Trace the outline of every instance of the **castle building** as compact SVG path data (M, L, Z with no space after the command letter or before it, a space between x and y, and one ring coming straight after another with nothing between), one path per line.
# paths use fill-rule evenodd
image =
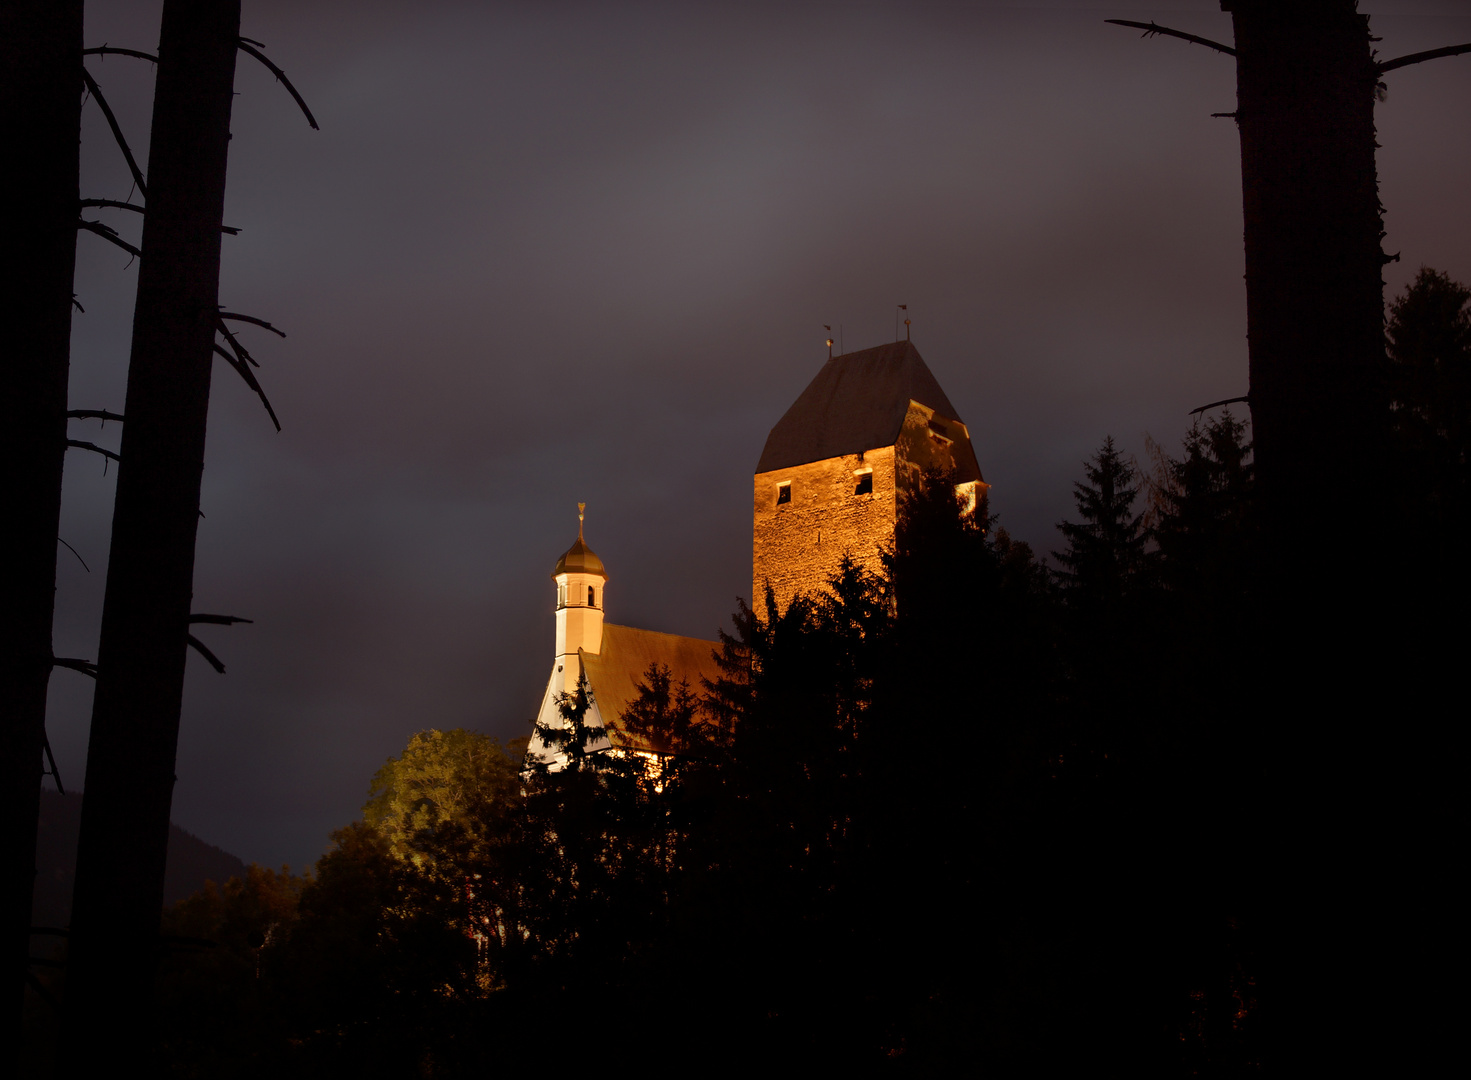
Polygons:
M597 734L585 749L591 752L611 749L647 757L658 757L665 748L612 726L638 694L638 689L652 663L669 669L673 682L685 681L698 694L704 677L713 680L721 674L714 658L717 642L606 623L604 615L608 575L601 559L586 545L583 534L584 504L579 504L579 529L576 543L557 561L551 576L556 586L555 651L552 668L528 748L528 761L548 762L554 770L566 761L564 751L548 743L543 733L567 727L559 706L563 695L575 696L580 679L585 676L590 705L583 722Z
M752 608L764 615L767 584L782 610L798 593L819 593L838 571L845 554L867 569L881 571L882 550L894 539L902 497L926 472L950 475L959 495L973 506L986 489L965 424L912 344L907 340L829 359L769 434L754 476ZM601 734L587 748L657 757L664 749L612 726L634 699L651 663L668 668L675 683L684 680L695 691L721 674L714 658L717 642L619 626L604 621L608 574L600 558L585 544L580 503L578 538L551 572L556 588L555 656L527 756L557 766L565 758L541 733L566 727L558 704L563 695L575 695L580 678L586 677L590 704L584 723Z
M752 605L763 616L768 582L782 611L796 593L819 593L839 569L845 553L860 566L878 573L883 549L894 537L902 495L924 472L949 473L971 508L986 490L966 426L911 342L905 341L831 358L769 433L754 477Z

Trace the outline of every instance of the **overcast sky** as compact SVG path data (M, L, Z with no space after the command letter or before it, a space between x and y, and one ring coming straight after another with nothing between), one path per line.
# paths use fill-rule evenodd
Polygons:
M553 562L575 537L577 501L588 502L587 540L608 565L610 621L711 638L750 587L751 477L766 433L823 363L826 322L850 352L894 338L894 305L908 303L915 343L969 426L1002 525L1048 552L1084 459L1108 433L1143 460L1145 435L1176 447L1194 406L1247 391L1238 140L1234 124L1234 63L1199 47L1104 25L1105 16L1158 21L1229 43L1231 25L1213 0L1167 4L600 4L246 3L243 26L294 79L322 125L312 133L285 92L248 56L239 61L229 180L221 303L286 328L286 341L246 330L284 431L279 434L232 370L216 364L194 609L251 616L254 625L200 632L230 667L224 678L190 655L174 808L177 823L250 861L306 867L362 806L371 774L417 730L466 726L506 739L526 733L552 661ZM1392 297L1423 263L1471 282L1471 57L1395 71L1378 114L1381 176ZM122 409L137 266L96 236L79 236L71 406ZM115 472L76 452L67 461L62 534L91 568L61 550L56 653L95 659ZM1471 39L1465 4L1366 3L1385 58ZM89 62L141 160L147 156L151 65L113 56ZM49 724L64 780L81 786L91 684L58 670ZM90 3L86 43L154 49L160 4ZM124 198L131 183L95 104L84 109L83 196ZM116 430L74 424L73 435L115 445ZM109 221L136 240L138 221L107 210Z

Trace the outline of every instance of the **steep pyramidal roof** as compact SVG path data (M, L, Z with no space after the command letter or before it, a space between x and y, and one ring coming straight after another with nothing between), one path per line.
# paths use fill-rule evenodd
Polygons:
M954 421L961 419L913 345L907 341L842 355L827 363L770 432L756 471L760 473L892 445L898 439L911 399Z

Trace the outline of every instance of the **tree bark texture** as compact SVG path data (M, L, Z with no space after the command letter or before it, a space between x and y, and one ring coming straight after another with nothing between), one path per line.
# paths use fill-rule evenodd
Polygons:
M148 197L121 447L79 845L67 993L70 1072L83 1072L88 1053L135 1062L145 1056L152 976L156 954L183 684L217 304L227 157L240 13L239 0L166 0L163 10L148 169Z
M0 564L0 865L0 937L3 941L6 995L0 1041L11 1055L18 1046L28 949L48 680L51 668L56 559L66 426L67 392L76 234L81 96L82 0L8 0L0 9L0 142L7 160L0 172L0 205L7 207L0 225L0 337L5 389L5 416L0 428L0 504L4 509L7 556Z
M1289 4L1263 0L1235 0L1222 5L1233 17L1237 65L1253 439L1264 526L1275 550L1290 558L1297 578L1321 568L1330 576L1350 546L1343 534L1357 504L1371 494L1385 455L1388 407L1384 377L1382 215L1376 175L1374 110L1378 80L1366 15L1357 14L1353 0L1310 0Z

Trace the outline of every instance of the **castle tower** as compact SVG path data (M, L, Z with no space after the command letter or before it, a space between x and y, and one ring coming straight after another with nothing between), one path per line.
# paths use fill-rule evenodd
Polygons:
M845 552L860 566L878 572L882 548L893 539L901 496L924 472L952 474L959 493L973 506L986 489L966 427L913 345L906 340L830 359L768 435L754 478L752 607L764 615L766 582L783 610L796 593L819 593L839 568Z
M559 559L551 575L556 584L555 672L561 675L559 691L575 692L581 671L580 653L599 654L602 644L607 573L599 557L586 546L583 534L585 503L578 503L579 531L577 541Z

